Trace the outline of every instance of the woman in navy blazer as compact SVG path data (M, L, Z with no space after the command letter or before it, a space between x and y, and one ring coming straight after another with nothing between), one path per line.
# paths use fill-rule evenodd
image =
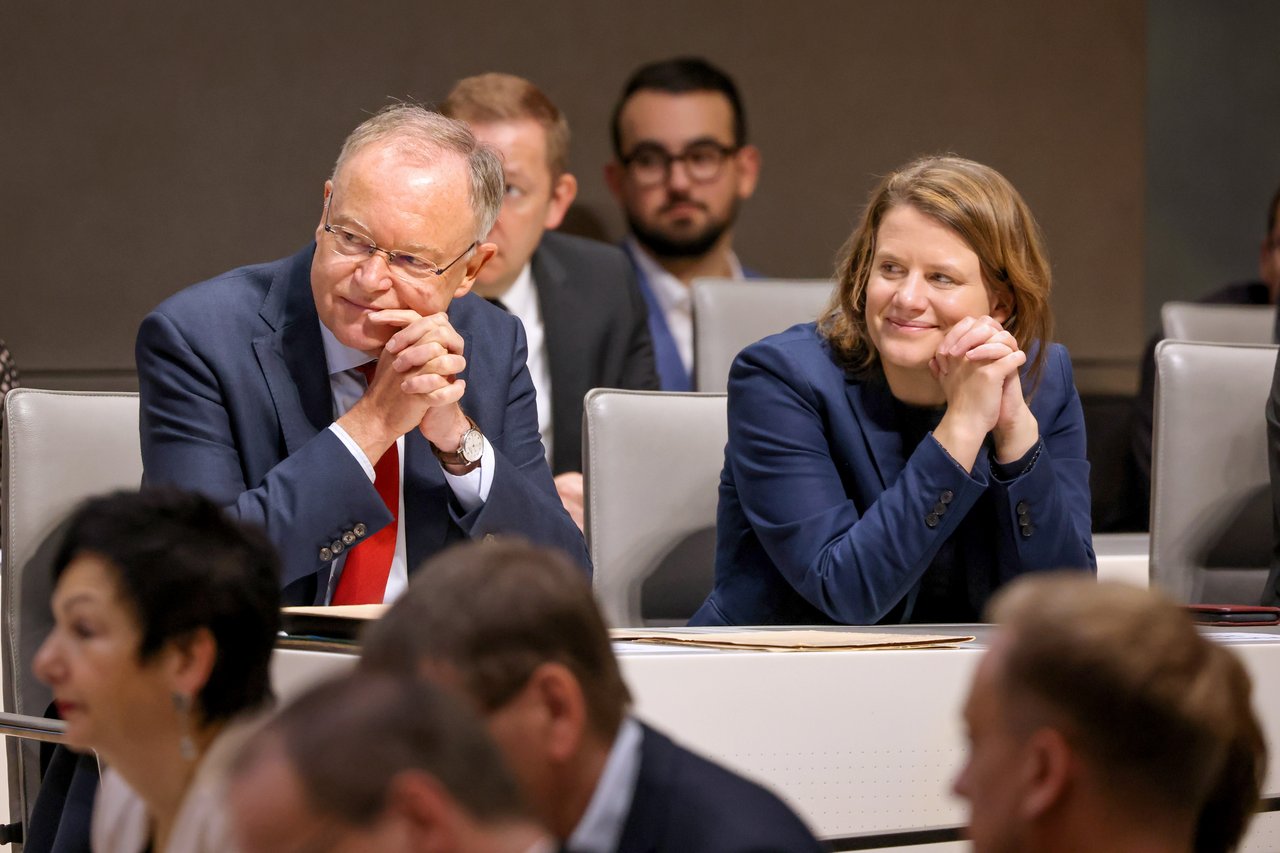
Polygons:
M731 370L728 398L729 437L720 489L715 587L690 624L853 624L976 621L993 590L1021 572L1058 569L1094 570L1084 424L1067 352L1050 341L1049 271L1038 226L1016 190L997 171L953 156L918 159L883 179L842 254L834 300L817 323L799 325L744 349Z

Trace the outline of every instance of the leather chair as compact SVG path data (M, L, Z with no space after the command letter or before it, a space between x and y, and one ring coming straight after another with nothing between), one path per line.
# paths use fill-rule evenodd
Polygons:
M142 474L138 427L138 395L133 393L75 392L18 388L5 395L3 465L0 481L4 515L0 599L3 610L3 699L5 712L41 717L51 700L50 692L31 673L31 659L51 626L49 610L51 565L60 537L56 535L67 514L86 497L118 489L139 487ZM7 741L10 820L26 820L39 785L38 743L10 737Z
M1171 301L1161 306L1161 319L1165 338L1174 340L1245 344L1270 344L1274 342L1277 309L1273 306L1215 304Z
M584 461L586 538L594 567L593 586L606 619L613 627L634 627L650 624L684 624L711 590L714 572L715 523L719 479L727 438L726 395L593 389L585 396Z
M1259 604L1268 572L1272 547L1272 519L1264 408L1270 393L1278 348L1265 345L1235 345L1166 340L1157 345L1151 517L1151 582L1184 603Z
M698 278L692 282L694 337L694 388L701 392L725 392L731 363L744 346L797 324L816 320L831 298L834 285L830 279L750 279Z

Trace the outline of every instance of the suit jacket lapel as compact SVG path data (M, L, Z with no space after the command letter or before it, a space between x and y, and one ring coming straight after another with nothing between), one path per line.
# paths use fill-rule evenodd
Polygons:
M672 333L666 321L665 315L642 267L631 254L631 247L624 243L623 247L630 257L639 288L645 300L648 313L648 322L654 352L655 364L662 390L671 391L693 391L692 375L685 367Z
M867 449L880 477L882 489L886 488L898 478L905 464L901 436L895 427L896 418L893 411L891 398L887 386L878 378L846 380L846 393L856 419L859 423Z
M661 838L659 830L668 827L671 804L659 794L669 788L664 784L674 770L671 766L670 753L659 740L657 733L642 724L640 768L630 809L626 818L617 853L650 853L658 849Z
M292 454L332 421L332 397L328 379L326 363L310 281L310 266L315 247L313 243L279 266L259 314L273 331L254 340L254 350L274 403L288 453Z
M572 326L575 321L577 307L569 297L566 288L567 272L562 263L542 246L532 256L532 273L544 331L543 339L551 385L551 423L555 425L554 438L558 445L567 432L560 426L580 418L581 400L574 400L572 390L587 384L579 379L579 375L586 366L569 345L578 338ZM559 458L558 448L551 448L554 458Z

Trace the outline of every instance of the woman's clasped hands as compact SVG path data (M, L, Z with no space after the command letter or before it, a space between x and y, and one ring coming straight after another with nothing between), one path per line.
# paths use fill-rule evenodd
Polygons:
M929 364L930 371L941 386L946 398L946 412L934 435L955 460L970 470L987 433L993 435L996 461L1006 463L1015 461L1027 453L1039 438L1038 424L1026 403L1019 370L1028 358L1014 337L992 316L963 318L948 331Z

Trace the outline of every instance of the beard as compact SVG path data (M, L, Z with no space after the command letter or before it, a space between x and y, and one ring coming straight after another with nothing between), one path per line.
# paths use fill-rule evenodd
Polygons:
M666 259L684 259L700 257L707 254L733 224L737 215L739 202L735 197L727 214L721 219L709 218L706 224L697 232L682 234L673 234L668 231L652 227L636 218L629 210L626 215L628 225L637 242L657 258Z

